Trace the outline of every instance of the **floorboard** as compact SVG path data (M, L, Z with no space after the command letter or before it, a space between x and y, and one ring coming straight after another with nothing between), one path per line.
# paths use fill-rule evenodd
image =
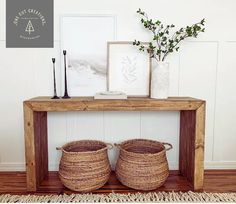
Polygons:
M209 192L236 192L236 170L207 170L205 172L204 191ZM0 194L6 193L17 194L25 194L29 193L26 189L26 176L25 172L0 172ZM50 172L48 177L41 185L39 189L35 194L61 194L65 193L70 194L74 192L64 187L61 183L58 176L57 172ZM181 191L186 192L192 189L188 182L185 178L180 175L178 171L170 171L170 175L165 184L165 185L154 191ZM124 186L116 179L114 171L113 171L109 180L104 187L93 192L94 193L109 193L113 192L118 193L132 193L137 191Z

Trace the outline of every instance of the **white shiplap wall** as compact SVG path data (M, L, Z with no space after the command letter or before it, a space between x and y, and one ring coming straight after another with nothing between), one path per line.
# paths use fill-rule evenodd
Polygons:
M235 56L236 44L236 28L235 23L236 15L235 11L236 1L232 0L178 0L174 1L168 0L163 1L159 0L101 0L97 1L91 0L55 0L55 46L51 49L5 49L5 0L0 0L0 114L0 171L9 170L24 170L24 146L22 101L35 96L52 94L51 57L55 56L59 60L60 53L59 24L59 16L65 14L117 14L117 40L131 40L136 39L148 40L148 34L141 28L138 16L134 13L138 7L142 8L154 18L159 18L168 23L173 23L179 26L193 23L205 17L207 21L206 33L202 34L200 38L183 43L180 52L173 55L168 59L171 65L171 96L190 96L205 99L207 103L205 160L206 168L236 168L236 121L236 110L234 106L236 99L234 92L236 85L236 60ZM88 138L93 139L99 139L109 142L120 142L126 139L142 137L156 139L172 143L175 148L168 153L171 168L175 170L178 166L179 118L179 112L98 112L80 113L73 112L69 113L50 113L48 118L49 134L49 155L50 169L57 169L60 154L54 148L72 140ZM111 151L110 156L113 166L116 156L116 151ZM58 80L62 74L58 72Z

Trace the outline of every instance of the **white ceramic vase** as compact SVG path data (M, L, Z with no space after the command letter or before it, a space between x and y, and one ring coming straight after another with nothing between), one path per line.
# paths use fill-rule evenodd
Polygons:
M152 64L151 83L151 98L158 99L166 99L168 98L169 90L169 63L165 62L159 62L153 59Z

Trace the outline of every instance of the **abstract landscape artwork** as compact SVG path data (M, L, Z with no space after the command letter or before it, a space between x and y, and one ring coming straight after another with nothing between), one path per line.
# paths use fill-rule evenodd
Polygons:
M68 56L68 69L67 73L68 77L68 91L71 96L94 96L96 93L107 90L107 42L116 39L116 17L112 15L78 15L74 16L61 16L61 50L67 50Z

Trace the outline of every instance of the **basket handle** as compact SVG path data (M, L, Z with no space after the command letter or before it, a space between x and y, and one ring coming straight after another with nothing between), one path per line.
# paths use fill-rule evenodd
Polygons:
M114 146L119 149L120 149L120 144L114 143Z
M114 147L113 144L109 143L106 143L107 147L108 150L114 149L112 148Z
M61 148L63 147L56 147L56 151L57 149L58 151L63 149Z
M161 143L165 146L169 146L167 147L165 147L165 151L168 151L172 149L174 147L169 143Z

